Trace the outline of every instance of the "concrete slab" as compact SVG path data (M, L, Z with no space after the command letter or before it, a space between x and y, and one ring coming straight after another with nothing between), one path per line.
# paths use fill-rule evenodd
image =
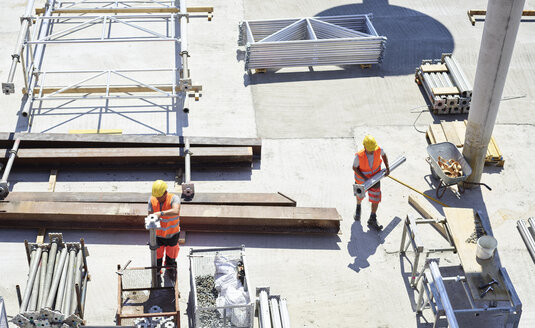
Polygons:
M264 136L262 159L250 170L195 171L191 174L199 192L281 192L296 200L299 206L336 207L343 218L340 236L304 236L189 233L179 256L179 270L183 327L187 327L189 276L187 254L190 248L246 245L252 286L271 286L271 292L287 297L292 326L300 327L430 327L422 320L418 321L412 310L413 292L406 284L410 263L400 260L398 253L402 228L401 221L407 213L415 213L406 202L411 191L390 179L382 183L383 201L377 214L386 231L379 234L369 231L365 224L352 219L355 203L352 193L352 161L365 133L373 134L392 160L404 154L408 161L391 174L433 198L436 182L429 177L424 130L430 122L452 118L432 115L425 111L425 100L413 80L414 69L422 58L436 58L444 51L454 52L470 79L474 77L483 23L471 26L466 15L466 9L485 8L485 1L479 0L467 7L463 1L428 1L424 3L406 0L365 1L349 4L344 1L233 1L215 4L205 0L194 5L215 5L214 21L191 19L190 46L193 78L206 86L202 100L192 105L187 124L180 113L146 103L142 114L129 102L117 103L125 112L97 107L94 114L79 115L92 108L82 108L70 114L53 109L57 116L35 116L33 131L64 132L72 128L122 128L127 133L171 133L213 136ZM494 189L469 190L459 198L449 190L441 200L452 207L478 207L488 216L499 245L498 250L502 263L507 269L524 305L520 327L535 326L535 267L516 228L516 220L532 216L535 173L525 167L535 160L535 145L531 138L535 116L528 110L533 106L535 69L530 59L535 35L530 22L521 25L494 135L505 158L505 168L487 167L482 179ZM237 20L370 12L374 12L376 29L389 37L384 65L366 70L354 67L301 69L286 69L259 75L246 76L237 45ZM116 309L116 266L132 258L132 266L149 265L146 234L66 231L67 239L85 238L91 253L89 265L93 276L88 295L87 320L90 325L112 325ZM59 171L56 191L148 191L154 178L162 178L172 185L175 172L134 171L97 173L74 171ZM22 241L36 237L35 230L1 230L0 235L0 293L5 297L8 315L17 313L16 284L25 285L26 262ZM0 75L5 76L18 29L18 16L24 11L24 2L4 2L0 17L6 23L1 26ZM15 191L46 191L49 172L15 172L11 179ZM0 131L15 130L20 96L0 96L0 103L5 113L0 121ZM462 327L500 327L497 318L461 317ZM370 214L367 200L363 206L363 220ZM444 261L449 265L457 264L454 256ZM528 2L525 9L534 9L534 4ZM20 121L17 128L26 129Z

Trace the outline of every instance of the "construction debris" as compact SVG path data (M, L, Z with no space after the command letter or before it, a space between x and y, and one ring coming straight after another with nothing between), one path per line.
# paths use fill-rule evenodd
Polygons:
M418 85L422 85L428 97L431 104L431 108L434 114L454 114L469 113L472 93L472 86L457 61L451 54L443 54L441 59L431 60L423 60L421 65L416 69L415 80Z
M26 243L26 251L30 261L30 267L28 279L22 300L20 300L20 313L13 318L12 322L21 327L27 328L32 327L60 326L77 327L83 324L83 317L88 277L87 263L86 258L87 254L82 238L79 243L64 243L62 234L49 233L49 244Z
M463 175L461 164L457 161L453 159L451 159L447 160L440 156L438 156L438 164L442 170L447 176L452 177L459 177Z
M369 64L377 64L382 62L387 38L379 35L371 23L372 13L364 15L350 15L301 18L247 21L241 22L239 26L240 32L238 44L246 47L245 70L305 66L336 65Z

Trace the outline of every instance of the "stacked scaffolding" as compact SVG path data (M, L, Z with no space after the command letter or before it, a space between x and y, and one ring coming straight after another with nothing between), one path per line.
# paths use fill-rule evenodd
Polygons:
M65 243L61 234L49 233L49 244L26 243L26 249L30 265L28 278L24 294L19 298L20 312L12 320L17 326L26 328L33 327L50 327L51 325L77 327L83 324L83 317L88 277L86 257L86 252L83 239L78 243ZM21 293L17 285L18 296Z
M202 87L192 85L188 67L187 24L189 17L188 12L207 12L210 21L213 8L209 7L186 8L186 0L159 1L153 0L130 0L117 2L112 0L72 1L49 0L45 8L36 8L33 15L34 0L28 0L25 13L21 19L22 25L15 50L12 55L12 62L7 81L1 85L4 94L10 94L15 92L14 77L17 65L21 62L24 81L23 93L28 96L20 114L25 117L29 116L34 101L63 100L76 100L169 98L173 100L180 99L185 103L187 94L198 100ZM174 48L169 54L174 59L175 67L150 67L126 69L79 70L45 70L42 65L45 54L46 45L88 44L126 42L130 43L153 42L158 41L174 44ZM69 48L65 47L65 52L69 52ZM107 52L102 55L111 56ZM85 33L80 36L80 30Z
M443 54L441 59L433 60L423 60L421 65L416 70L415 81L420 85L422 85L430 101L432 110L434 114L454 114L469 113L472 94L472 86L462 69L454 57L450 54Z
M258 305L258 315L260 328L290 328L290 322L286 299L282 298L278 295L270 295L270 291L269 287L257 287Z
M245 70L256 69L306 66L367 64L377 64L382 62L387 38L377 33L371 22L372 14L358 15L332 16L288 19L262 20L240 22L239 27L240 32L238 44L246 47Z

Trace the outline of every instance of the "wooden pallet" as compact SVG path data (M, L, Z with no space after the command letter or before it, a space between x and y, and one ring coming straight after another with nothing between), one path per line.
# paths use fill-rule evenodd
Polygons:
M372 64L360 64L361 69L365 69L373 67L372 66Z
M445 142L450 142L454 144L459 148L463 148L467 121L464 121L453 121L449 122L443 121L439 124L431 124L426 132L426 136L430 144ZM485 160L485 164L493 164L502 167L504 166L504 158L497 145L495 138L492 136L488 146L487 153Z

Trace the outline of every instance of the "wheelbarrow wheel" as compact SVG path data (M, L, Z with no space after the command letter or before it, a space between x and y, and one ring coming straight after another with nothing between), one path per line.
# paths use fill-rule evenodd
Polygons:
M445 192L448 187L448 186L443 183L443 181L440 181L440 183L436 190L436 195L438 199L442 198Z

